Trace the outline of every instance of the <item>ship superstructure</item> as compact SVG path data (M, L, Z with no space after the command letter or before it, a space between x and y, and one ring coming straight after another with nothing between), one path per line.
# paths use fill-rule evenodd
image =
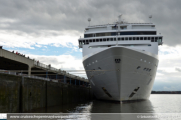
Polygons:
M98 25L94 26L89 26L85 29L84 38L79 38L79 47L83 49L83 64L86 71L87 76L90 82L95 95L99 99L113 100L120 101L128 100L147 99L149 98L154 81L158 64L158 46L163 44L162 43L163 36L160 34L158 34L154 23L128 23L121 21L113 24Z

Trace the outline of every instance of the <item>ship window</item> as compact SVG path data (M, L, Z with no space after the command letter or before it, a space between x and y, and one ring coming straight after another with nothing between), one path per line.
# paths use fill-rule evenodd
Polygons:
M159 40L162 40L162 37L159 37Z
M124 41L124 38L122 38L122 41Z
M111 38L111 41L113 41L113 38Z
M132 40L132 37L129 37L129 40Z
M125 39L126 40L128 40L127 36Z
M151 37L151 42L154 42L154 37Z
M144 37L144 40L147 40L147 37Z
M159 37L158 42L162 42L162 37Z
M99 42L99 39L96 39L96 42Z
M112 30L117 30L118 28L118 26L114 26L113 25Z
M92 42L92 40L89 40L89 42Z
M155 42L157 42L158 38L159 37L155 37Z
M95 42L95 39L92 41Z
M107 41L109 41L109 38L107 38Z
M148 37L148 40L150 40L150 37Z
M103 39L103 41L106 41L106 39Z
M135 36L134 38L133 36L133 40L136 40Z
M114 41L116 41L116 38L114 38Z
M100 42L102 42L102 39L100 39Z
M143 37L140 37L140 40L143 40Z
M120 38L118 38L118 41L120 41Z
M138 40L139 40L139 37L135 38Z
M120 29L127 29L127 26L120 26Z
M91 37L93 37L93 34L84 34L84 38Z
M156 31L128 31L130 32L125 31L124 32L120 32L120 35L156 35ZM88 34L84 34L84 38L93 37L108 36L116 36L117 34L117 32L107 32L105 33Z

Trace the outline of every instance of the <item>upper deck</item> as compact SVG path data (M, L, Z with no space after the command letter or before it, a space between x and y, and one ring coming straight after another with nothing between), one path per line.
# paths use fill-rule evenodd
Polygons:
M91 37L109 36L113 36L116 35L117 32L120 32L120 35L156 35L156 29L154 24L152 23L116 23L114 24L109 24L101 25L89 26L85 28L84 38Z
M84 45L88 44L92 42L96 42L115 41L122 41L124 44L124 41L128 41L127 40L131 42L132 40L134 41L145 40L149 40L152 42L158 42L158 46L162 44L162 35L157 35L155 24L151 23L126 23L122 22L118 23L118 22L114 24L97 25L93 26L89 26L85 28L84 38L80 38L79 41L79 46L81 49L83 44Z

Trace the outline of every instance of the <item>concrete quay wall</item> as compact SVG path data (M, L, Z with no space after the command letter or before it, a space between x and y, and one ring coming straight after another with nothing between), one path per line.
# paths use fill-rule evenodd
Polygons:
M37 109L41 108L45 108L53 106L61 106L69 104L88 101L92 99L93 98L93 94L90 88L80 86L76 85L70 85L56 82L48 81L37 79L19 76L6 74L1 74L0 72L0 113L17 113L30 112Z

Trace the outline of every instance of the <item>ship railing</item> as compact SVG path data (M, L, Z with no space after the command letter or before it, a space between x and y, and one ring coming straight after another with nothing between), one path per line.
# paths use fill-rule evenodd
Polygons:
M112 25L116 25L114 24L105 24L103 25L97 25L87 26L90 27L96 27L101 26ZM125 22L122 24L154 24L152 23L125 23Z

